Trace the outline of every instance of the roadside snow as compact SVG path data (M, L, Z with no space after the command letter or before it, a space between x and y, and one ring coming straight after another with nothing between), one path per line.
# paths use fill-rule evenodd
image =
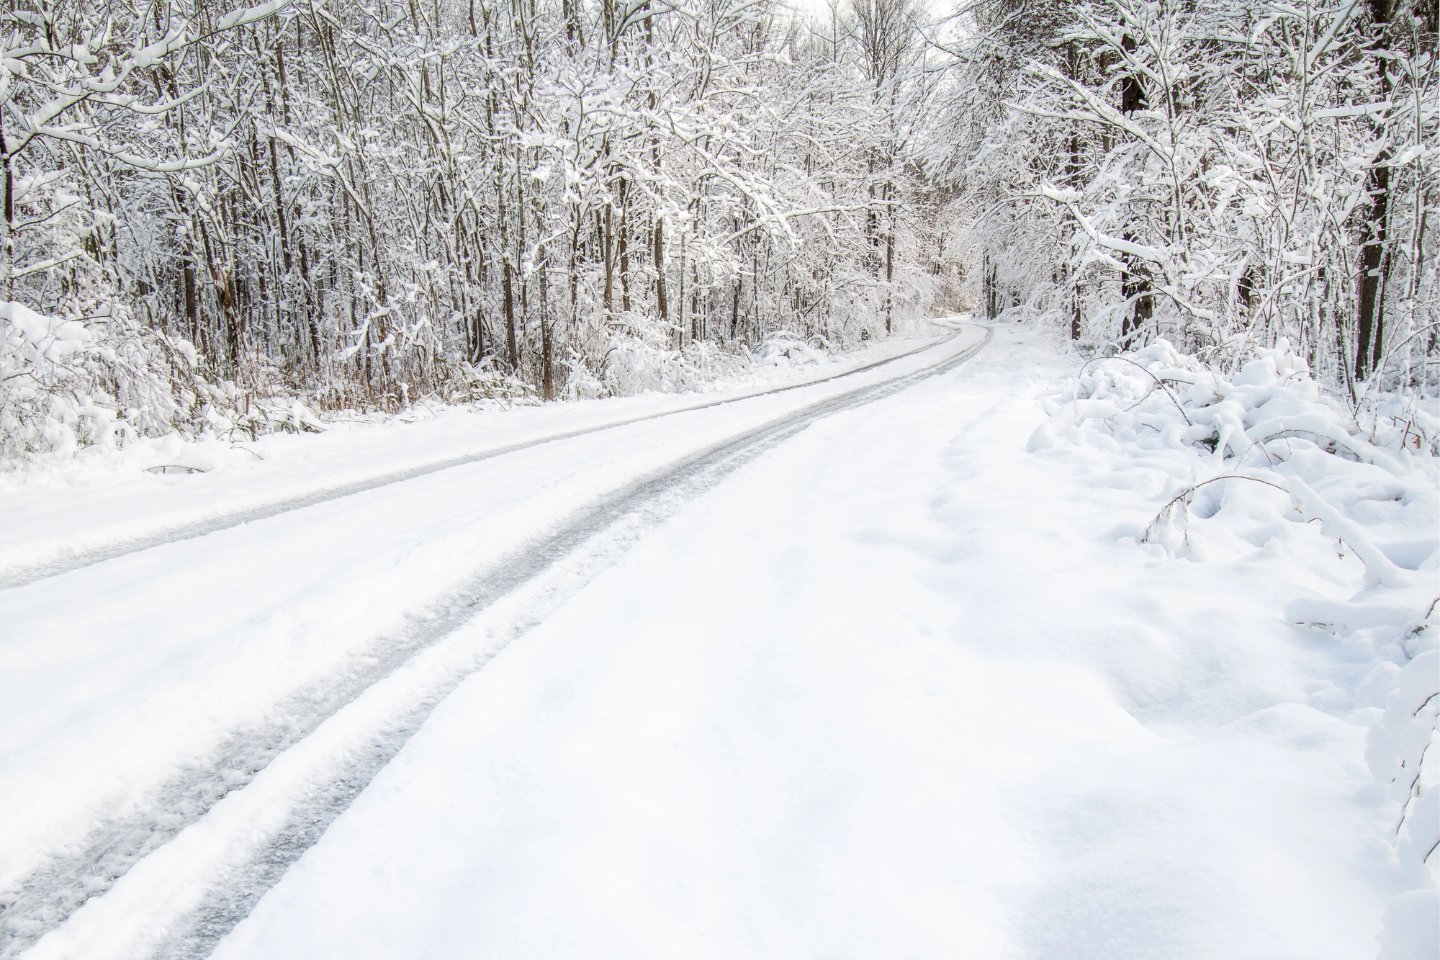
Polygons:
M122 448L95 447L62 465L53 462L0 474L0 580L41 564L56 563L98 547L131 541L315 493L515 444L749 396L761 391L818 381L917 349L934 340L896 338L836 356L796 348L790 357L767 354L741 376L715 381L702 393L660 394L511 408L497 402L468 407L417 407L402 416L386 419L331 420L323 434L269 434L244 444L214 437L189 442L177 437L136 440ZM179 474L146 472L166 465L184 468Z
M217 958L955 956L1115 960L1374 957L1387 908L1390 957L1434 957L1434 883L1395 865L1395 803L1366 762L1366 745L1391 688L1364 619L1350 631L1313 629L1289 608L1347 610L1358 593L1409 588L1371 580L1352 549L1337 557L1334 525L1287 517L1281 493L1234 482L1195 499L1180 538L1145 536L1177 491L1200 480L1197 451L1156 423L1163 444L1127 440L1123 406L1087 391L1057 425L1040 403L1077 364L1027 329L1002 326L982 356L938 381L821 422L716 486L460 687L218 950ZM1406 577L1436 583L1434 487L1392 472L1407 519L1354 503L1336 516L1381 532L1371 542ZM1075 410L1118 420L1080 421Z
M1321 636L1365 669L1360 679L1339 683L1317 679L1311 702L1370 725L1365 759L1389 805L1398 871L1415 889L1396 898L1384 931L1385 957L1440 956L1440 902L1434 884L1440 872L1440 751L1429 750L1440 740L1440 413L1435 402L1395 396L1372 398L1357 411L1322 395L1302 362L1284 347L1258 351L1229 378L1179 355L1162 340L1133 355L1091 361L1052 408L1054 416L1033 435L1029 446L1037 451L1061 444L1106 445L1160 465L1171 475L1164 503L1137 538L1197 564L1248 565L1256 555L1299 567L1321 560L1326 571L1350 570L1347 591L1286 593L1285 618Z
M356 451L359 432L377 460L424 455L434 459L493 439L492 434L525 434L559 424L607 422L674 409L683 409L720 398L814 381L899 355L933 341L933 335L876 340L843 352L826 352L804 343L777 338L763 342L752 357L717 366L706 378L689 380L672 392L639 390L627 395L550 404L496 399L449 405L425 399L396 415L343 412L319 416L296 403L291 411L270 412L290 424L291 429L249 437L242 431L190 440L178 436L133 438L122 447L100 444L75 451L70 458L49 458L36 462L0 462L0 493L14 494L63 488L84 492L126 481L144 482L146 469L169 464L190 466L204 472L227 471L255 475L257 462L276 467L298 457L314 458L313 469L338 467L332 458ZM263 466L255 479L265 479Z

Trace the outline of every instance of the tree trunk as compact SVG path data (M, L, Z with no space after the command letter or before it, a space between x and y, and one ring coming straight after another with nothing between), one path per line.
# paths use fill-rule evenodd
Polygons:
M654 221L652 238L653 242L653 260L655 272L657 310L662 325L669 325L669 315L665 275L663 228L663 218L657 216Z
M1126 347L1134 347L1143 339L1143 332L1153 317L1153 286L1149 265L1135 254L1125 254L1125 271L1122 281L1122 295L1130 307L1122 320L1121 340ZM1121 81L1121 109L1125 115L1129 116L1148 107L1147 95L1141 78L1136 71L1127 69ZM1137 49L1137 44L1132 34L1128 32L1122 37L1122 48L1132 55ZM1137 243L1138 238L1134 230L1127 227L1123 235L1128 243Z
M628 182L622 179L619 187L620 205L620 221L618 225L617 250L619 265L619 276L621 291L621 302L622 310L627 313L631 310L630 275L630 260L628 240Z
M1380 121L1375 132L1382 145L1366 173L1366 191L1369 201L1360 229L1357 287L1357 318L1354 375L1357 380L1366 380L1379 364L1382 355L1384 330L1383 269L1386 253L1390 190L1390 150L1384 139L1386 131ZM1393 0L1368 0L1374 22L1375 46L1382 46L1393 8ZM1388 100L1391 87L1386 60L1377 56L1374 60L1381 102Z

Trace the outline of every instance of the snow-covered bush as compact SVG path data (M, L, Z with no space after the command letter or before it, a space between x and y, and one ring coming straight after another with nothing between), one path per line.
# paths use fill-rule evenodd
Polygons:
M445 403L464 403L468 404L496 401L506 404L526 404L538 402L538 395L534 388L514 375L502 369L492 359L488 358L479 364L459 363L443 366L437 379L439 388L436 398Z
M84 451L118 451L135 439L171 435L192 439L210 435L225 440L248 440L274 432L319 432L325 426L308 404L279 390L270 395L213 377L193 345L133 322L125 313L79 319L45 316L18 302L0 302L0 472L60 462Z
M602 369L592 390L598 395L628 396L650 391L676 391L695 390L717 379L735 375L747 366L746 358L731 353L708 341L691 341L679 350L668 347L653 337L625 336L614 340L603 361Z
M194 348L136 325L123 313L81 320L43 315L18 302L0 302L0 465L14 465L23 460L68 455L87 447L118 448L130 438L171 432L191 433L203 428L205 416L212 408L233 409L233 400L217 393L200 378Z
M806 341L787 331L782 331L768 336L753 349L752 355L757 366L768 367L807 365L818 363L824 356L823 347L828 346L821 341Z
M1168 466L1173 479L1138 539L1193 562L1235 559L1266 551L1294 562L1351 564L1334 579L1355 586L1350 596L1294 599L1276 612L1294 624L1329 635L1372 666L1354 690L1353 715L1370 723L1366 761L1391 800L1394 851L1408 884L1420 891L1397 900L1388 923L1385 956L1402 956L1416 934L1416 917L1433 919L1440 865L1440 569L1440 398L1375 394L1358 409L1327 395L1285 343L1273 349L1231 343L1237 358L1229 375L1159 340L1140 351L1089 361L1053 402L1050 419L1029 439L1032 451L1064 443L1105 444Z

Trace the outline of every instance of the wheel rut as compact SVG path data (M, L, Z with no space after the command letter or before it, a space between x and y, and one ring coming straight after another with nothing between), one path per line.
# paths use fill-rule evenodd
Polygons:
M266 825L248 824L245 840L193 879L205 893L181 908L172 927L147 944L136 944L124 956L202 957L207 955L364 789L456 687L610 566L644 535L729 474L822 418L889 396L957 367L983 349L992 334L985 328L982 339L918 371L821 400L690 455L591 504L548 533L476 573L441 602L410 618L401 630L380 637L355 654L322 685L296 690L258 722L233 732L204 762L185 767L144 799L100 822L84 837L30 875L7 897L0 891L0 960L19 957L94 901L107 898L124 877L169 854L183 868L187 858L175 849L187 828L224 815L226 806L240 806L247 793L275 793L260 806L284 812Z
M586 435L820 385L891 364L934 348L933 342L916 349L815 380L669 410L546 435L529 440L481 450L376 475L370 477L200 519L170 524L145 535L118 539L72 552L21 568L0 572L0 589L22 586L120 557L177 542L199 538L245 524L385 487L439 472Z

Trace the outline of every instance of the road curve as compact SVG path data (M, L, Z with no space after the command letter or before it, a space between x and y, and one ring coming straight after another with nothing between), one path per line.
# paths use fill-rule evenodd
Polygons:
M99 822L87 836L25 878L17 895L0 902L0 958L58 956L205 957L393 757L447 693L607 567L619 552L721 478L822 418L895 393L953 369L979 352L992 335L983 327L978 338L917 371L829 396L691 454L596 501L548 533L468 577L434 613L374 642L322 684L296 691L259 723L232 733L209 758L187 766L130 810ZM266 507L266 517L566 437L738 401L730 399L489 450ZM166 933L148 942L128 944L91 941L88 935L138 908L173 903L172 923L149 925ZM224 528L195 526L156 543L129 545L111 557ZM215 849L217 837L228 837L227 858L196 852ZM465 629L485 613L492 614L486 630ZM174 895L184 889L205 891L197 900ZM259 516L229 517L229 527ZM73 568L110 558L98 554ZM863 368L884 366L909 354Z
M814 380L697 403L657 413L628 417L581 428L545 434L525 441L480 449L396 470L384 471L350 482L316 488L297 495L283 496L244 508L223 510L199 519L182 518L141 535L118 537L72 550L58 550L38 560L0 570L0 589L21 586L136 552L213 533L462 466L585 435L742 402L756 398L810 388L893 364L934 348L934 341L900 354Z

